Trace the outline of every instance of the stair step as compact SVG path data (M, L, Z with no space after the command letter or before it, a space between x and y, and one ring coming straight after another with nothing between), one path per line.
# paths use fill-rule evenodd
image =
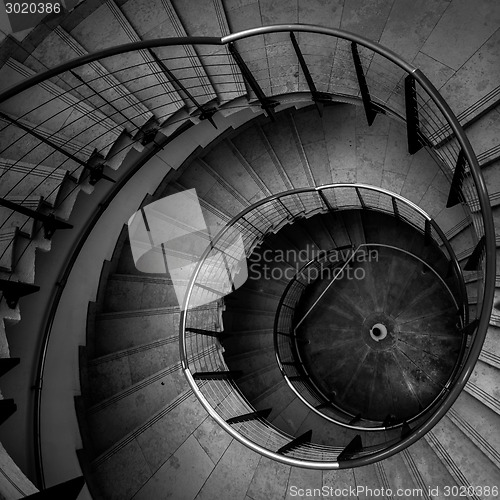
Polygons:
M467 488L471 486L498 484L500 477L499 471L494 465L469 439L446 415L425 437L428 442L444 464L459 486ZM478 500L482 497L478 495L470 495L471 498ZM465 456L463 450L468 450Z
M497 157L486 166L482 166L482 173L486 184L488 188L488 192L490 204L493 208L493 211L500 203L500 184L497 172L499 162ZM476 196L477 192L472 180L470 177L465 179L463 187L463 191L468 192L467 203L471 211L474 212L479 219L481 218L479 199Z
M281 232L297 251L299 264L304 265L310 260L320 255L320 250L313 237L306 228L304 219L301 219L293 224L285 227Z
M239 213L249 205L248 201L246 200L233 190L228 191L225 185L219 184L215 178L209 174L204 166L200 161L196 161L185 171L177 181L182 189L196 189L197 195L206 203L222 213L233 214Z
M258 410L262 410L268 408L273 409L268 417L270 421L278 415L296 396L291 390L283 378L273 386L267 389L252 400L252 405Z
M249 351L270 349L273 345L273 329L264 329L262 330L252 330L233 332L225 330L223 332L222 344L225 350L225 357L229 356L233 353L237 353Z
M197 399L189 389L182 392L169 402L161 406L159 410L152 412L136 427L130 432L119 440L115 442L94 460L91 465L102 494L108 497L121 495L125 498L129 498L136 494L160 468L171 457L175 456L180 448L193 436L198 438L202 442L202 425L206 422L207 414ZM228 439L215 429L214 430L222 441ZM128 473L122 477L124 469ZM170 483L169 492L173 489Z
M442 461L440 455L436 454L434 450L426 439L420 439L414 443L411 447L405 450L401 453L405 462L406 466L411 472L415 483L419 485L423 490L423 498L427 500L440 497L436 493L442 495L445 487L450 487L457 486L457 482L446 466L446 462ZM428 494L432 491L432 495Z
M385 487L395 491L399 490L404 493L413 492L417 494L409 496L424 499L428 493L428 489L427 485L418 482L419 476L415 477L414 473L414 469L408 468L406 459L408 455L403 452L392 456L382 462L376 464ZM423 489L422 494L418 491L419 487Z
M261 457L248 488L246 498L254 499L275 498L280 498L286 490L288 478L290 476L291 466L272 460L266 457Z
M439 215L434 218L435 221L443 231L448 239L452 238L456 235L468 228L471 222L470 218L466 212L462 203L448 209L443 210Z
M354 243L351 239L344 222L342 215L336 212L335 213L331 213L325 216L324 221L332 237L336 243L337 247L344 247L353 245Z
M284 112L280 114L276 124L264 124L256 129L255 133L259 139L257 144L267 150L271 160L277 170L280 177L287 189L314 186L315 184L310 165L306 157L294 122L290 113Z
M249 203L253 203L265 197L265 193L261 190L262 184L257 177L255 180L255 174L243 159L243 163L240 162L241 155L236 154L234 146L227 142L222 142L202 157L205 168L209 174L215 178L221 185L225 186L228 192L233 192L243 200Z
M0 206L0 227L4 229L9 228L18 228L19 232L30 238L33 234L35 220L28 216L7 208ZM38 210L42 202L42 198L38 196L29 196L25 197L19 196L5 196L3 199L21 206L21 207L36 211Z
M275 310L266 310L244 309L243 307L236 309L227 309L223 314L223 321L226 329L235 332L241 330L246 330L250 326L255 329L273 329L274 321Z
M12 271L13 265L13 260L15 245L16 247L15 240L16 236L18 233L16 228L0 228L0 269L7 271Z
M498 157L498 152L496 146L498 146L496 139L500 133L500 107L498 106L491 109L481 116L481 119L473 122L466 127L466 132L481 165L489 160L494 161L495 156ZM453 140L450 144L454 144L457 140Z
M53 212L58 217L64 220L68 220L70 217L78 197L82 192L88 194L92 192L93 188L87 182L84 184L76 184L71 178L67 178L60 185L57 192L57 200L55 203Z
M66 92L48 80L22 93L20 99L12 98L2 104L2 111L14 117L22 116L37 124L41 123L44 127L56 132L60 131L69 138L75 136L79 142L96 147L101 154L105 155L108 149L114 142L121 132L120 127L101 112L95 109L84 101ZM13 59L9 59L0 70L4 87L14 84L35 74L31 69ZM45 103L34 108L33 103Z
M168 278L152 277L146 275L142 276L121 274L115 274L109 277L103 305L103 310L107 312L115 312L131 310L154 309L165 307L174 307L179 306L172 280Z
M164 336L174 335L178 333L180 312L178 307L146 309L132 311L124 311L108 313L101 313L96 316L95 355L103 355L151 342ZM202 311L210 311L214 323L219 314L216 306L209 304L196 309ZM207 329L213 329L213 324L207 325Z
M38 196L43 197L46 202L55 206L59 189L67 176L67 172L62 169L56 169L41 165L35 165L24 162L18 162L3 158L0 161L0 169L1 181L0 196L23 197L28 193L32 196Z
M325 215L317 215L298 221L298 226L302 226L302 230L307 232L310 238L312 238L316 247L323 251L328 251L335 248L336 244L327 228L326 227L322 218Z
M269 364L251 372L244 372L242 377L238 379L238 385L245 396L251 403L256 399L273 387L280 383L283 379L282 375L278 367L276 360L274 358Z
M295 437L299 436L313 427L309 426L304 426L302 425L304 421L311 412L311 411L302 401L296 398L291 401L289 405L281 411L279 415L274 418L271 422L277 428L289 435ZM314 441L317 442L317 436L313 429L314 437Z
M23 117L16 120L19 126L0 116L1 131L0 138L0 157L15 164L31 164L35 167L43 165L53 170L69 171L74 178L79 179L83 172L83 168L65 154L57 151L51 146L26 131L22 127L35 131L37 135L82 161L86 162L91 156L95 149L91 146L85 145L75 137L70 141L60 132L54 132L42 125L37 125Z
M90 403L93 404L108 398L158 371L164 366L174 365L178 358L178 336L174 335L131 348L88 360L87 371L89 390Z
M101 454L107 449L138 426L142 422L147 421L151 415L170 402L187 388L187 382L181 370L181 362L163 369L105 400L89 408L86 412L86 419L91 433L94 448L97 454ZM196 358L203 364L203 360L215 350L215 346L211 346L195 356L191 362Z
M245 374L250 374L263 368L276 363L276 357L273 344L269 344L266 349L245 349L238 352L225 352L224 358L230 370L241 371Z
M230 444L221 458L216 464L213 471L201 488L197 496L201 499L207 500L215 498L230 498L247 499L251 497L245 496L261 458L262 457L234 439Z
M153 50L174 75L190 92L200 105L204 105L217 98L215 91L204 67L195 49L188 45L163 48L157 48ZM143 40L154 38L187 36L185 29L171 3L167 1L161 3L157 0L150 6L155 15L154 20L145 11L143 16L142 11L134 2L122 5L121 10L133 25L137 33ZM187 102L190 110L197 111L192 102Z
M125 130L117 139L109 150L106 156L105 155L104 166L117 171L131 151L140 152L144 151L144 146L136 140Z
M481 361L491 365L500 370L500 346L497 341L499 332L497 327L489 326L487 331L487 335L480 356Z
M184 106L184 102L160 67L147 50L137 52L131 52L103 60L102 64L108 72L120 81L126 80L126 86L143 105L154 114L158 122L162 123L177 110ZM108 0L95 10L68 32L76 40L90 53L104 48L108 46L140 41L140 37L126 16L112 0ZM134 74L138 74L136 66L140 68L140 77L127 78L123 72L124 68L134 67ZM113 33L113 38L109 37L108 33Z
M356 485L361 485L365 487L365 491L360 491L358 498L366 500L373 496L370 494L370 490L381 490L385 486L380 477L379 466L375 464L374 464L360 468L354 469L354 474Z
M499 415L494 412L466 392L464 390L447 414L450 419L474 444L477 447L495 464L497 468L500 467L500 437L497 431L499 423Z
M93 61L87 65L71 70L84 80L85 84L68 72L59 75L57 79L60 87L66 90L76 89L72 92L75 97L83 99L96 109L100 108L107 116L133 134L153 116L141 102L125 86L120 84L116 77L110 74L99 61ZM39 71L45 67L50 67L87 54L89 53L66 31L60 26L56 26L37 46L24 63L34 70ZM112 104L107 105L105 101ZM97 92L102 98L97 96Z
M312 411L309 411L296 430L295 434L299 435L308 429L312 429L314 442L319 444L331 446L337 446L341 448L345 447L352 439L358 431L350 430L333 424ZM297 422L302 416L304 411L300 412L294 411L291 405L282 412L283 417L288 414L291 419L295 419L294 413L296 412Z
M466 391L487 406L496 413L500 415L500 386L499 382L500 378L500 370L478 359L474 370L468 382L465 387Z
M280 161L272 147L268 142L268 138L258 124L244 129L244 134L240 134L236 135L230 139L232 145L235 149L239 158L243 158L249 167L255 174L262 184L266 186L270 193L278 193L290 189L294 187L288 173L284 169Z
M220 102L226 102L247 94L243 78L225 47L218 47L199 45L196 51ZM193 12L193 6L186 2L170 0L171 8L176 14L175 23L177 28L180 23L188 36L224 36L230 33L225 15L225 11L220 4L202 0L196 5L196 12Z

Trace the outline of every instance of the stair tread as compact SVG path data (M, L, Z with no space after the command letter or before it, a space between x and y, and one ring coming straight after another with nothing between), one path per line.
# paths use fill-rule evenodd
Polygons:
M95 61L82 68L76 68L72 70L81 77L92 89L87 88L85 84L67 73L59 75L59 85L66 89L77 88L76 93L85 99L95 107L100 107L107 116L112 116L115 121L133 133L153 116L127 88L119 83L117 79L107 71L99 61ZM88 53L71 35L60 26L56 26L54 30L45 37L26 61L26 64L36 71L46 66L51 66L65 62L79 56L83 56ZM108 106L103 100L95 96L95 92L99 92L113 106Z
M128 68L134 65L139 65L142 69L142 78L127 80L127 86L141 102L153 112L159 122L163 122L178 109L183 107L184 103L157 63L147 50L139 53L130 53L119 56L114 56L112 60L103 60L103 66L120 80L123 78L122 68ZM124 14L114 2L108 1L92 12L69 32L71 36L90 52L96 51L110 45L111 40L105 34L112 31L114 36L112 41L114 45L139 41L140 37ZM107 27L103 31L103 26Z
M24 95L22 100L11 99L2 105L2 110L6 113L15 116L21 116L28 115L30 120L43 123L44 127L51 129L54 127L53 132L63 131L63 135L71 135L73 128L79 140L87 144L91 143L104 154L121 132L120 127L100 111L81 100L66 92L55 84L49 81L45 81L27 91L29 95ZM0 70L4 84L14 84L25 78L32 76L36 73L23 64L11 58L6 63ZM31 107L32 102L50 102L50 111L44 106ZM53 113L52 107L56 107L61 112L52 115L55 119L47 120L47 113ZM79 118L75 118L74 114L78 114ZM70 114L73 118L68 121Z

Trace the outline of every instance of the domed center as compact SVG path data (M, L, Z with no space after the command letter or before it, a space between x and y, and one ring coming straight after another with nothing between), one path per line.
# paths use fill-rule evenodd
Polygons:
M372 339L378 342L386 338L387 336L387 329L385 325L381 323L377 323L371 328L370 333L370 335Z

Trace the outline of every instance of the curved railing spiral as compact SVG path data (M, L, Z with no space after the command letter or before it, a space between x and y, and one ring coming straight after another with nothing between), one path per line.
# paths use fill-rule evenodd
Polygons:
M429 242L442 250L447 262L440 271L440 279L449 279L457 296L455 301L460 323L464 327L468 308L459 307L467 302L462 273L447 276L447 269L456 269L457 259L451 247L448 256L446 251L449 244L432 218L415 204L396 194L381 188L360 184L335 184L321 187L296 189L268 197L253 204L231 220L228 224L213 240L202 256L189 285L181 314L180 337L181 358L186 376L193 390L209 413L225 430L259 453L290 465L313 468L340 468L363 466L393 454L403 441L408 441L439 412L459 379L458 374L470 352L466 336L462 335L462 346L449 380L428 407L410 419L394 424L365 425L359 423L351 426L349 419L352 415L342 414L339 408L335 417L328 419L332 424L358 432L379 433L379 439L353 452L349 459L344 456L351 440L325 445L312 442L301 443L285 454L280 451L295 441L293 437L276 428L261 415L250 418L255 411L238 389L238 385L226 363L221 348L214 348L214 332L204 332L206 321L205 311L196 306L209 300L216 300L228 285L228 276L237 275L241 261L234 251L235 234L241 236L247 257L271 234L298 219L321 213L347 209L371 210L389 214L399 218L430 238ZM281 371L280 355L283 351L283 345L278 338L289 335L285 330L292 327L292 311L283 319L278 306L276 320L278 324L275 333L275 347ZM294 393L305 403L312 387L298 388L304 381L295 383ZM193 360L195 352L209 352L203 360ZM431 232L429 227L435 227L437 231ZM240 422L242 415L247 419ZM237 428L232 424L238 422Z
M423 415L438 404L446 394L449 386L452 385L465 353L467 336L461 335L461 349L456 358L454 367L447 381L442 384L442 389L433 402L414 416L403 421L395 421L388 425L383 422L371 420L348 412L339 406L319 388L314 379L309 373L300 353L299 340L297 330L309 312L297 319L296 310L307 287L324 275L328 277L328 288L335 285L335 281L342 277L345 269L356 257L356 253L381 248L391 248L410 255L429 271L434 274L448 292L458 311L459 325L465 325L461 304L467 303L467 297L462 296L465 290L462 274L449 275L447 265L457 263L456 256L452 254L452 260L446 260L447 266L441 276L439 272L419 257L405 250L385 244L377 243L363 243L346 250L335 248L327 252L322 252L316 257L302 266L289 281L279 301L276 311L274 326L274 347L279 369L287 384L294 393L310 410L326 420L338 426L360 431L382 431L388 428L401 427L405 424L410 425L415 421L419 421ZM399 219L399 207L405 202L399 197L399 203L393 205L397 211L390 214ZM377 211L379 207L364 204L357 209ZM392 197L386 192L371 187L371 190ZM425 220L432 221L432 217L428 216L423 219L425 228ZM355 184L350 189L361 190ZM446 279L450 282L453 290L448 286ZM417 212L416 219L423 214ZM425 237L423 230L421 235Z
M465 216L464 224L470 227L476 246L471 250L478 287L476 311L466 321L472 340L469 351L445 400L425 423L388 448L348 462L353 467L391 456L422 436L444 415L463 388L479 355L485 337L493 299L495 272L495 236L488 194L475 154L457 119L444 99L421 71L380 45L353 33L310 25L288 24L257 28L221 37L192 37L150 40L111 48L77 58L42 73L34 74L14 61L9 62L15 84L0 93L0 194L2 243L0 254L2 300L14 308L19 297L36 291L23 275L29 244L16 254L13 250L18 238L49 239L55 230L70 229L61 218L66 217L79 191L91 192L97 182L112 182L122 175L115 172L132 149L161 147L168 139L200 120L213 120L215 112L228 113L252 106L262 108L272 117L275 106L283 101L309 98L319 107L334 101L363 103L369 122L378 112L406 120L410 153L426 146L449 183L451 202L480 207L480 217ZM35 452L40 480L43 484L40 436L40 413L44 364L52 324L61 290L51 292L49 312L42 327L39 362L35 382ZM195 67L179 48L183 46L211 48L200 52L200 65ZM86 230L62 267L61 277L67 276L88 232ZM10 231L15 213L25 215L26 221ZM199 391L186 365L185 352L181 352L187 377L194 390ZM256 450L251 440L231 429L231 434ZM327 465L333 467L342 466L331 455ZM429 227L433 236L440 236L438 226ZM266 47L279 47L269 58ZM89 229L100 215L96 213L89 220ZM215 92L206 85L209 80L219 89ZM325 463L309 462L310 466L320 468ZM296 463L289 457L280 457L285 461ZM282 69L295 67L293 74ZM46 188L41 200L41 186Z

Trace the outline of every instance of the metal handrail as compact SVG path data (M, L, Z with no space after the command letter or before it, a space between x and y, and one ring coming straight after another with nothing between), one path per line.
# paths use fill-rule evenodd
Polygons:
M300 268L284 290L277 308L274 330L274 346L278 366L287 384L296 395L309 409L323 418L339 426L355 430L366 431L382 431L401 427L403 422L385 426L376 425L370 426L355 425L348 422L344 422L324 413L306 400L290 379L283 364L277 335L283 335L287 332L278 331L278 324L283 305L291 288L302 273L310 266L318 262L317 258L310 261ZM297 355L299 364L306 377L306 386L310 384L313 394L317 394L320 398L317 403L327 403L327 399L309 376L303 364L297 345L295 332L328 288L333 285L337 277L337 274L330 282L328 286L307 312L293 328L294 334L290 338L293 343L292 356ZM448 391L449 386L455 377L456 370L460 366L466 345L466 337L462 335L462 346L457 358L454 368L451 372L448 381L440 392L429 405L416 415L408 419L404 423L409 424L418 420L437 404ZM447 284L437 271L427 264L424 260L410 252L391 245L376 243L359 244L350 256L350 260L360 248L380 247L389 248L408 254L419 261L435 275L445 288L458 310L458 304L455 297ZM332 406L346 415L346 410ZM370 206L369 210L377 210ZM298 303L300 297L295 301Z
M394 453L414 442L426 432L444 415L465 385L472 372L473 366L478 357L485 338L494 295L495 267L495 236L491 209L486 188L477 160L470 144L457 119L448 105L426 76L419 70L399 57L393 52L361 36L341 30L308 25L292 24L283 24L251 29L223 37L196 37L170 38L142 41L102 50L76 59L34 76L0 93L0 103L35 85L76 67L110 56L143 49L168 46L201 44L208 45L226 45L249 37L277 32L302 32L317 33L350 41L371 49L375 53L381 55L414 77L435 104L450 125L467 160L478 195L478 199L483 218L486 250L484 292L479 323L472 347L466 364L457 383L452 389L444 405L430 422L413 435L406 438L395 449ZM50 313L42 336L44 340L41 349L41 360L45 354L50 336L50 330L59 299L54 296L51 301ZM61 272L61 277L69 273L76 258L72 255ZM36 375L37 380L43 380L43 362ZM35 428L39 428L39 415L35 415ZM384 451L377 455L379 460L388 456ZM371 459L362 463L367 464L375 460ZM459 264L454 270L460 271ZM80 249L75 249L77 255ZM353 464L358 464L354 459Z
M199 389L192 375L187 358L187 350L185 334L189 308L189 301L199 273L205 260L229 230L248 214L271 202L302 193L322 193L329 190L351 188L355 190L368 190L383 194L408 206L418 214L423 221L433 222L431 216L415 204L401 196L385 189L363 184L341 183L343 184L333 184L311 188L300 188L276 194L256 202L231 219L227 224L213 239L212 243L203 253L194 271L186 292L181 313L180 326L180 348L182 368L193 391L210 414L227 432L243 443L248 445L254 450L270 458L292 465L310 468L319 468L316 462L310 462L280 455L253 443L249 445L250 441L236 431L221 418ZM361 458L349 460L349 467L365 465L377 460L378 455L388 453L387 449L378 449L372 455L366 454ZM441 401L441 394L447 399L451 391L447 386L428 407L429 411L434 411L437 401ZM340 467L339 462L322 462L324 468L335 468ZM406 435L405 439L410 439L420 427ZM457 260L451 247L450 259ZM401 442L397 442L389 446L389 451ZM388 427L373 429L386 431ZM365 431L370 429L358 427ZM325 211L329 211L328 207L324 207ZM350 428L359 429L355 425ZM464 278L459 274L459 280ZM265 235L261 235L261 242ZM421 418L423 412L417 416ZM353 461L358 461L354 466Z
M296 395L310 410L324 418L340 426L355 429L357 428L341 421L325 415L307 401L302 395L289 378L285 371L279 348L278 336L284 332L278 332L278 328L280 313L284 300L287 296L297 277L301 273L310 266L316 263L319 260L311 260L303 266L290 281L287 285L280 299L275 317L274 328L274 349L278 366L287 384ZM295 350L301 370L306 378L307 385L311 385L312 392L318 395L321 402L326 402L327 398L310 377L302 361L295 342L293 342ZM358 245L345 263L342 266L339 273L334 277L329 286L334 283L338 276L346 267L362 245ZM296 340L295 333L298 327L312 309L312 306L293 329L294 340ZM339 412L349 416L351 419L355 416L346 411L330 403Z

